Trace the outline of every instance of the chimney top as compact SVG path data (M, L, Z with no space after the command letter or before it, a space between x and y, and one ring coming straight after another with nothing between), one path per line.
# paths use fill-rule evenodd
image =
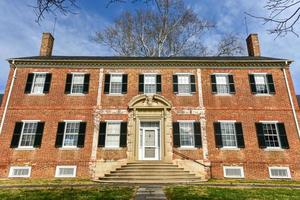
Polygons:
M51 33L43 33L42 38L41 46L40 51L40 56L44 56L48 57L52 56L52 52L54 43L54 38Z
M253 33L249 35L246 40L247 44L248 52L249 56L253 57L257 57L261 56L260 47L258 36L258 34L257 33Z

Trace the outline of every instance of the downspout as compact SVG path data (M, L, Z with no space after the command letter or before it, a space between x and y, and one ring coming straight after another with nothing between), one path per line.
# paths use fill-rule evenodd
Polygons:
M0 136L2 133L2 131L4 123L6 116L7 111L10 99L12 91L16 77L17 68L15 64L13 63L15 63L13 59L12 64L14 67L14 71L12 80L9 91L5 106L3 114L1 121L0 130Z
M288 81L286 71L284 67L283 70L285 81L287 88L289 97L290 103L292 107L293 114L296 125L297 130L299 138L300 136L300 130L297 116L295 108L292 97ZM286 64L287 66L287 62L286 60Z

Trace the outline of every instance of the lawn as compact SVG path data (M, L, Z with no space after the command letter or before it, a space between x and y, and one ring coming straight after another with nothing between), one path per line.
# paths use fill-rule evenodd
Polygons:
M258 188L260 189L254 188L250 189L234 188L235 189L229 188L215 188L211 187L191 186L178 186L174 187L169 187L165 188L166 196L167 194L168 199L175 200L300 200L300 190L294 189L272 189Z
M66 188L62 189L58 188L52 189L0 189L0 199L3 200L62 200L119 200L129 200L133 198L134 193L135 189L132 187L119 187L97 186L99 187L83 188Z

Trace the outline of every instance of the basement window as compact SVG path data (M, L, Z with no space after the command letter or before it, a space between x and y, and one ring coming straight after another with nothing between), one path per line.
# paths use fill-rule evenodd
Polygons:
M57 166L56 168L56 172L55 177L66 178L71 178L76 177L76 173L77 167L75 166Z
M22 167L12 166L14 167L10 167L9 176L10 177L26 178L30 177L31 173L31 167Z
M244 178L244 172L243 167L233 166L225 166L223 167L224 173L224 177L227 178Z
M279 179L287 179L291 178L289 167L269 167L269 172L270 178Z

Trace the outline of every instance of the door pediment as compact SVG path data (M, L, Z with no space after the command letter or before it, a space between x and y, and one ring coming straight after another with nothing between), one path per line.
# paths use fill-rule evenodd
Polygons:
M129 105L128 103L129 109L150 109L148 108L155 109L170 109L172 108L172 104L164 97L160 95L155 94L153 95L148 95L142 94L144 95L139 95L134 97L129 103Z

